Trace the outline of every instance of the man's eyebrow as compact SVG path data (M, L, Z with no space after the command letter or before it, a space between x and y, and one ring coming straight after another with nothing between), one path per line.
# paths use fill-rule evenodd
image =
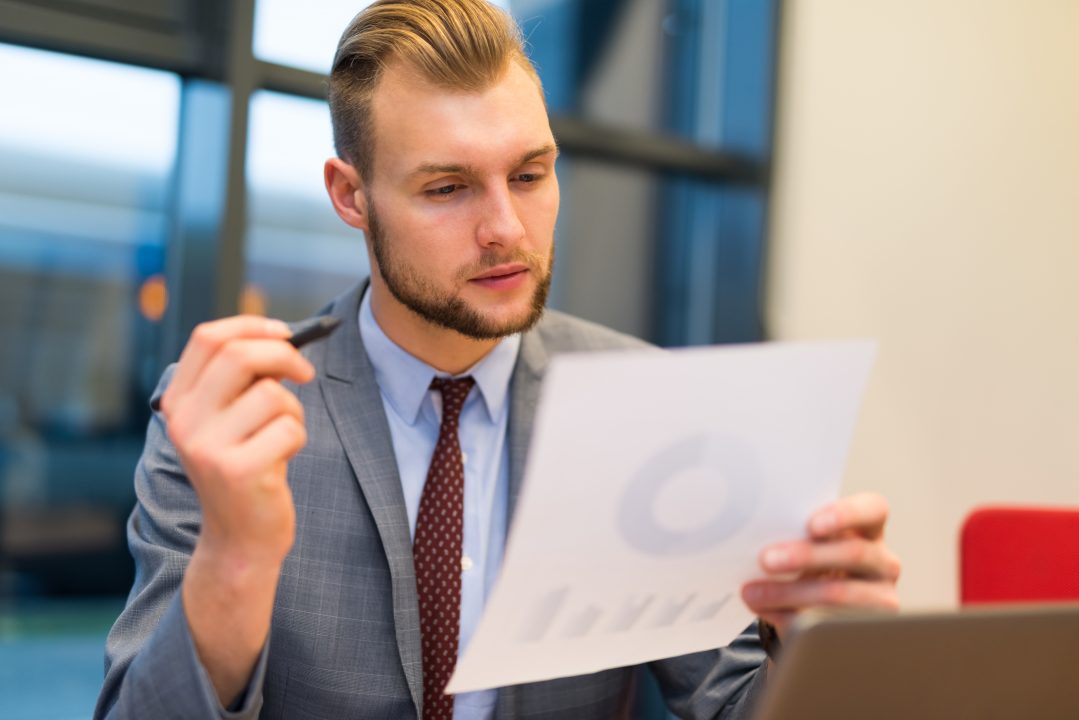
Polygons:
M428 174L456 174L466 176L473 176L478 174L476 170L473 166L465 164L449 164L423 163L415 168L410 174L412 176Z
M454 164L422 163L409 174L413 176L428 174L456 174L464 176L476 176L480 174L474 166L467 164ZM527 152L520 157L515 166L522 165L539 157L553 153L557 157L559 151L556 144L546 144Z
M518 162L517 165L521 165L544 155L554 154L557 159L559 150L556 144L547 144L528 152L523 155Z

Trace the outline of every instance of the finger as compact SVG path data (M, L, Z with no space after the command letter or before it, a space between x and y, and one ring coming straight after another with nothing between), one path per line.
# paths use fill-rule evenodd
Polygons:
M307 438L306 431L302 423L287 414L275 418L236 448L239 454L264 467L290 459L305 446Z
M762 569L768 574L789 573L819 574L840 571L848 575L869 579L884 579L893 582L898 579L900 571L899 559L882 543L857 537L836 540L812 542L802 541L774 545L762 552L759 559Z
M213 489L219 490L226 485L231 485L233 490L242 487L244 493L257 486L264 490L276 490L282 475L271 471L285 463L306 444L306 433L303 424L290 415L281 415L273 418L243 442L226 449L214 458L218 483ZM209 512L209 508L204 506L204 512Z
M885 581L872 581L856 579L805 579L791 582L761 580L749 582L742 589L743 599L748 607L758 615L778 612L795 611L816 607L872 608L895 611L899 608L898 598L893 584Z
M212 435L207 443L204 430L217 414L225 409L261 377L308 382L314 375L314 368L300 353L288 343L277 340L232 340L215 354L199 377L195 385L173 402L173 406L167 417L169 437L178 448L186 448L190 457L197 440L203 450L221 445Z
M874 493L860 493L842 498L814 513L809 522L808 527L810 537L817 538L835 537L852 532L862 537L872 540L882 537L889 510L886 499Z
M280 321L252 315L242 315L200 324L194 329L180 357L177 368L170 382L166 395L174 397L182 395L190 389L205 366L217 351L229 341L244 338L286 339L292 333L287 325ZM163 397L163 407L167 403Z
M205 440L223 446L229 446L241 443L278 416L289 415L304 424L304 413L302 405L296 396L277 381L269 378L262 378L249 387L221 412L210 416L200 428L193 441L197 444Z
M309 381L315 374L313 366L299 351L287 343L276 340L245 340L231 340L213 356L201 374L191 392L203 411L219 410L232 402L259 378L289 379L300 384Z

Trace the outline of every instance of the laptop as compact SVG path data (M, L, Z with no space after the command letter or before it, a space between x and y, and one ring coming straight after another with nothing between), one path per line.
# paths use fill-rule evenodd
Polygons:
M1064 605L995 607L949 612L884 615L827 615L810 613L795 625L774 668L755 718L759 720L844 720L848 718L876 720L995 720L1000 719L1079 720L1079 604Z

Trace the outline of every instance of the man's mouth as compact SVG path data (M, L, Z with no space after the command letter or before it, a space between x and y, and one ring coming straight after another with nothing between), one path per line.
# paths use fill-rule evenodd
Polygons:
M525 278L529 271L529 267L521 263L513 263L496 266L470 279L470 282L489 289L511 289L517 287Z

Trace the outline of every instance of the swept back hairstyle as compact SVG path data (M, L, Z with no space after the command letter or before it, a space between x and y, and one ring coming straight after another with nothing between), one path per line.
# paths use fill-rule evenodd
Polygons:
M377 0L353 19L339 41L330 76L328 97L336 152L338 156L356 167L364 181L369 180L374 156L372 97L385 68L394 61L401 62L432 84L449 89L467 91L484 90L499 79L510 61L516 62L540 84L536 71L525 54L519 29L507 14L485 0Z

